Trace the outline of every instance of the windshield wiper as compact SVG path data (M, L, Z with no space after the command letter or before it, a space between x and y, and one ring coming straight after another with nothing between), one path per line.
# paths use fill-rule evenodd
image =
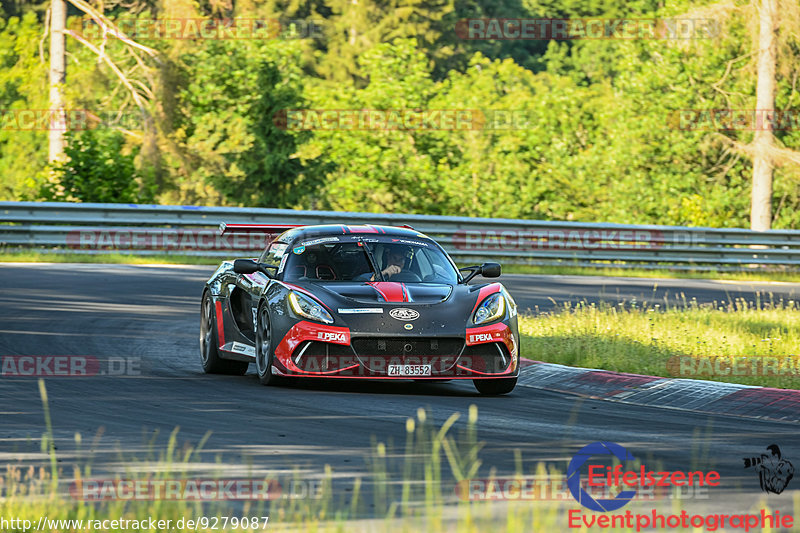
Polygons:
M361 246L364 250L368 260L373 272L380 281L385 281L382 274L380 270L378 270L377 266L371 251L366 243L359 237L358 241Z

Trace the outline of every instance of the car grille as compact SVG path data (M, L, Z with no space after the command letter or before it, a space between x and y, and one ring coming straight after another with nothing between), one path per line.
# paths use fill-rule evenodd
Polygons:
M316 341L308 341L304 351L302 346L294 352L296 356L301 349L304 356L354 356L353 352L350 346Z
M459 354L464 347L464 339L443 337L439 338L431 337L391 337L387 338L351 338L351 343L361 364L370 371L379 374L386 373L389 365L401 364L405 365L430 364L432 375L446 372L454 367Z
M295 351L293 355L293 360L296 366L302 370L308 372L328 372L351 366L358 363L358 362L350 346L313 341L309 341L299 346Z
M362 356L457 356L461 351L464 345L464 338L411 338L405 337L389 338L352 338L351 343L357 355Z

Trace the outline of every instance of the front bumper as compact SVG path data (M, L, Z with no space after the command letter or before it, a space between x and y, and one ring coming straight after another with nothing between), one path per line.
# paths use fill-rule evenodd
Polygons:
M445 337L352 335L347 329L300 321L290 330L275 350L273 372L281 376L386 379L489 379L515 377L519 372L517 340L509 325L501 323L483 327L466 329L463 337ZM389 369L398 365L415 370L424 367L430 373L407 375L390 375Z

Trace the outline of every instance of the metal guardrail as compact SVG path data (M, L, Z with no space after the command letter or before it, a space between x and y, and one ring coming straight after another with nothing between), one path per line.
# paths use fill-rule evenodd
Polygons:
M800 230L776 230L758 232L742 229L699 228L655 225L636 225L415 215L408 215L248 208L41 202L0 202L0 250L24 250L44 252L166 254L215 256L226 257L251 256L267 243L263 235L219 236L219 223L346 224L410 225L440 242L457 261L479 262L483 260L540 265L610 266L649 268L736 270L770 267L800 268Z

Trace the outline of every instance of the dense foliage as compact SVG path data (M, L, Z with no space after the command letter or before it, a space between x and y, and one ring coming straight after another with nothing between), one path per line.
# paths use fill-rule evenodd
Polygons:
M129 72L154 91L144 117L108 66L75 40L68 40L67 99L71 108L92 110L103 117L93 128L69 134L68 162L52 169L47 166L47 132L15 127L11 110L47 108L47 46L41 47L46 2L2 1L0 24L0 198L230 205L739 227L748 226L751 161L744 147L752 140L752 130L682 129L681 110L752 109L755 105L754 5L743 0L719 3L701 1L553 0L404 0L395 2L328 0L225 3L137 0L120 7L105 2L105 13L114 20L192 17L314 21L321 31L311 32L302 24L283 24L284 34L267 39L137 39L160 52L157 59ZM460 20L481 17L518 18L619 18L674 17L713 20L721 31L710 39L464 40L456 30ZM302 109L353 110L465 110L482 119L469 129L396 129L292 128L285 112ZM774 192L775 228L800 228L800 169L789 159L776 168ZM776 108L800 110L798 31L781 31ZM800 150L800 125L777 134L780 147ZM121 44L111 38L104 47L121 65L135 65ZM797 22L797 9L781 13L788 23ZM80 27L79 12L71 10L70 27Z

